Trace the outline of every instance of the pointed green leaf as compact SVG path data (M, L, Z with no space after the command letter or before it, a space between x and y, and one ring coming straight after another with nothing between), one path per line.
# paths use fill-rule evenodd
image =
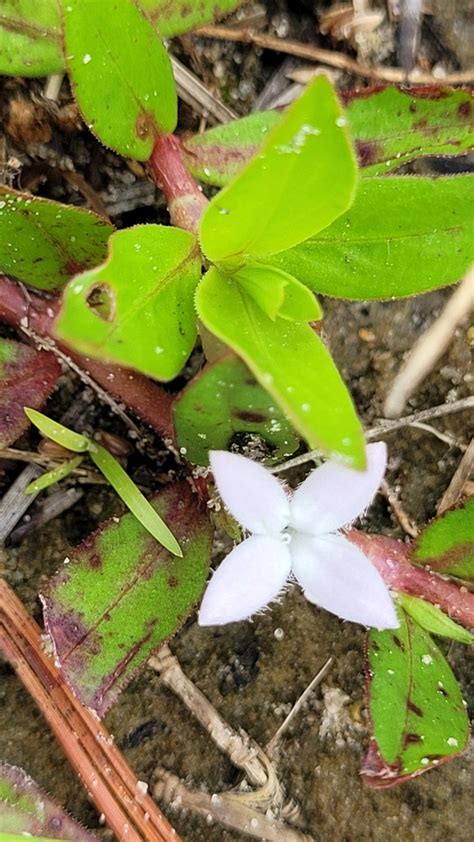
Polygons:
M0 765L0 840L7 842L24 842L25 838L32 841L53 842L49 837L49 833L54 833L54 840L69 840L69 842L98 842L97 837L76 822L42 789L21 768L4 763Z
M26 76L43 76L61 72L64 63L60 33L59 11L55 0L2 0L0 7L0 74Z
M150 655L180 628L201 594L207 579L212 542L212 532L206 507L184 482L170 486L153 500L152 504L160 516L170 524L183 549L183 558L172 557L150 535L130 513L110 521L73 551L68 561L51 580L43 597L46 626L54 644L56 659L66 679L80 700L102 716L135 674L144 667Z
M268 258L267 262L292 274L314 291L332 296L356 299L380 299L413 295L454 283L461 278L474 258L474 216L472 212L474 176L467 175L435 179L408 177L375 178L362 181L353 205L346 213L324 231L289 250Z
M279 461L289 456L297 449L299 442L292 429L291 425L263 388L256 382L243 362L232 354L205 367L201 373L191 381L174 405L174 424L178 446L186 449L186 459L199 465L209 465L209 450L229 450L232 444L242 445L251 440L255 449L261 441L261 450L268 460Z
M38 428L42 435L50 439L65 448L74 452L80 453L84 453L89 449L90 441L87 437L70 430L58 422L51 419L42 413L30 408L25 407L24 411L28 419Z
M277 316L296 321L316 321L321 319L322 315L320 307L314 296L307 287L302 284L289 274L270 266L250 261L232 276L235 282L239 283L268 316L273 319Z
M48 291L59 289L75 274L95 265L106 257L107 241L114 227L94 213L15 191L1 185L0 190L0 225L2 233L0 240L0 271L31 286Z
M170 552L177 556L183 556L181 548L173 534L119 463L106 449L95 443L89 441L89 453L90 457L106 478L129 509L146 530L161 544Z
M200 237L203 250L209 259L215 262L246 255L263 256L285 250L324 228L348 208L353 198L356 178L356 166L351 146L345 128L346 120L333 89L325 77L318 77L285 113L281 120L268 136L259 154L233 182L212 199L201 220Z
M70 460L67 460L57 467L49 471L44 473L25 488L24 493L36 493L45 489L67 477L81 464L83 457L81 456L77 456Z
M192 349L196 338L196 319L193 300L195 288L200 276L201 263L196 240L191 234L180 229L150 224L119 231L110 238L110 252L108 260L102 265L73 279L66 289L63 298L63 308L56 326L57 335L82 353L130 366L160 380L170 380L179 373Z
M402 593L398 593L398 600L405 611L420 625L432 634L445 637L468 644L474 642L474 638L469 631L453 621L437 606L421 598Z
M23 402L27 402L35 408L41 407L53 391L61 372L61 367L52 353L44 351L40 351L16 341L0 338L0 450L16 441L29 425L23 410Z
M454 90L440 85L403 91L395 87L376 88L350 94L346 109L346 114L358 156L362 176L384 175L413 160L428 156L456 156L470 151L474 144L472 114L473 93L467 90ZM260 149L267 133L282 118L279 110L256 113L183 139L183 149L187 165L195 177L204 182L223 187L235 178Z
M155 24L161 35L165 38L172 38L183 33L188 32L195 27L208 23L221 16L228 14L244 2L244 0L201 0L197 2L189 2L189 0L139 0L139 5L149 16Z
M455 576L468 580L474 579L474 497L470 497L463 506L448 511L433 520L421 533L415 541L412 549L411 560L419 564L427 565L437 573Z
M99 0L61 0L63 7L63 19L66 61L76 99L89 127L103 143L125 156L144 161L150 157L157 134L174 131L177 118L177 102L171 63L160 37L149 20L132 0Z
M446 660L427 632L409 616L399 610L400 627L395 631L370 631L368 651L369 706L375 740L385 767L383 775L393 780L420 773L460 753L466 747L468 736L468 720L458 684Z
M319 448L332 457L342 459L352 467L363 469L365 462L365 449L361 426L348 393L329 353L309 325L292 322L280 318L270 319L244 290L230 278L222 275L214 268L210 268L198 288L196 302L199 316L207 328L228 345L243 359L257 379L274 399L297 430L313 448Z

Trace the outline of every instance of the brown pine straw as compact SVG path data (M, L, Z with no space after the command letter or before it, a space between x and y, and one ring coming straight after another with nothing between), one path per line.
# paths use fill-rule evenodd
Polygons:
M258 47L291 55L314 62L325 64L369 79L402 84L426 85L434 84L439 85L464 84L474 80L474 69L446 74L441 78L437 78L431 74L415 71L407 74L403 69L392 67L374 67L362 64L340 52L319 48L307 43L280 38L257 32L244 28L239 29L220 26L207 25L194 30L194 34L207 38L252 44Z
M146 787L138 781L101 721L89 710L82 706L65 683L50 657L42 651L41 630L5 581L0 578L0 651L13 667L21 681L36 703L62 747L69 761L117 840L129 842L181 842L177 834L146 791Z

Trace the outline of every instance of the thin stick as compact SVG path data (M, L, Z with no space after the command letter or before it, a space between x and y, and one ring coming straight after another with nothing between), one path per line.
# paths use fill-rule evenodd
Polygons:
M415 344L402 368L397 375L386 398L384 405L384 410L386 418L396 418L401 415L410 396L431 370L447 348L457 327L467 319L470 311L474 306L474 267L473 265L461 283L453 293L440 315L419 339Z
M0 579L0 651L14 668L18 676L34 700L60 743L72 766L88 791L98 810L105 815L106 821L118 840L130 842L179 842L179 837L128 766L101 721L79 702L65 683L51 659L43 652L40 630L4 579Z
M233 829L264 842L313 842L312 837L304 835L284 824L266 816L244 803L228 799L226 793L210 794L187 786L176 776L158 766L154 773L160 778L154 789L154 794L156 798L172 806L177 805L183 809L188 809L197 814L202 816L208 821L215 821L226 827Z
M441 514L449 508L457 503L463 493L466 483L469 479L474 469L474 438L470 443L466 451L461 459L448 487L439 502L437 508L437 515Z
M415 538L419 535L418 530L415 525L411 522L403 508L397 496L384 479L380 485L380 490L387 500L395 516L403 530L412 538Z
M420 422L412 422L409 426L413 428L422 430L428 432L443 442L464 452L467 448L467 446L454 437L446 433L440 431L430 425Z
M292 708L283 722L265 747L266 754L270 757L274 755L276 747L281 738L287 729L290 723L301 708L309 696L325 677L329 671L334 661L333 657L329 657L325 663L300 696Z
M256 786L264 786L267 781L267 774L264 767L258 758L260 750L258 746L251 741L249 737L245 738L231 728L215 709L204 695L183 672L177 658L173 655L168 646L164 645L160 650L158 654L150 658L148 662L150 667L160 674L161 681L179 698L207 732L218 748L227 755L233 764L244 772L250 783Z
M38 493L34 493L28 495L24 493L26 487L42 473L36 465L27 465L4 495L0 501L0 546L5 542L11 532L33 502Z
M470 396L451 403L446 403L420 411L409 416L394 420L388 419L382 419L378 425L368 429L365 432L365 436L368 441L378 440L386 435L411 425L415 422L422 422L435 418L474 408L474 397ZM272 473L279 473L301 465L311 461L318 460L322 456L321 451L313 450L295 457L272 468L271 469Z
M317 48L312 45L288 39L281 39L269 35L257 33L247 29L233 29L221 26L203 26L195 30L195 34L204 37L253 44L259 47L329 65L366 78L404 84L444 84L448 85L468 83L474 79L474 69L466 71L447 74L441 80L433 75L416 71L408 74L399 68L387 67L370 67L348 57L343 53Z
M197 76L193 73L175 57L171 56L178 95L188 105L199 115L207 118L211 115L213 122L222 123L227 123L236 119L237 115L210 92Z

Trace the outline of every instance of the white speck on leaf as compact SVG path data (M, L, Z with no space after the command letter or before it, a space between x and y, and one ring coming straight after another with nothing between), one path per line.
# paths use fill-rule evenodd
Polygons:
M87 65L92 59L91 55L87 53L83 56L83 58L82 60L84 65Z

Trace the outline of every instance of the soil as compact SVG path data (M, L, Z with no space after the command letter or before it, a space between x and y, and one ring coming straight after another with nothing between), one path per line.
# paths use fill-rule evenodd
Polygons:
M264 747L297 699L330 655L335 661L323 685L314 692L281 740L276 765L287 794L298 806L298 826L321 842L367 841L432 842L452 838L465 842L472 838L474 807L471 794L472 750L448 764L386 792L371 791L362 784L358 771L367 746L368 734L363 705L362 658L364 631L311 606L295 587L270 611L248 623L235 624L214 632L198 628L192 617L170 645L185 671L233 727L243 728ZM182 706L151 671L146 671L124 692L105 720L138 777L153 786L155 766L163 765L187 783L214 792L233 787L240 778ZM381 416L385 394L408 349L439 312L449 290L398 302L359 303L324 300L325 330L332 351L367 427ZM166 219L160 197L136 166L133 170L77 127L63 132L55 125L47 142L25 144L7 132L8 156L22 163L20 180L9 170L13 182L60 201L84 202L54 170L58 162L71 161L105 204L116 225ZM95 811L34 705L7 664L0 662L0 758L20 766L85 824L107 838ZM37 619L42 616L36 595L73 547L120 505L107 486L87 486L78 505L28 536L17 546L0 550L0 570ZM388 480L412 521L421 527L432 515L459 462L460 452L425 431L409 428L387 438L390 454ZM281 57L249 48L201 40L194 55L186 38L175 49L207 83L218 78L223 97L240 113L244 113L280 63ZM408 413L468 395L468 330L459 329L443 359L409 402ZM421 53L436 56L449 69L467 63L464 46L456 56L456 41L443 33L466 15L468 3L444 4L443 13L428 20ZM95 403L74 376L67 375L47 411L60 412L79 396L89 425L127 435L107 409ZM272 28L286 27L290 37L315 38L312 3L266 3ZM248 838L198 818L164 808L185 842L229 842ZM460 682L471 713L474 709L474 687L467 648L455 643L442 646ZM406 537L380 495L362 523L362 528L401 538ZM154 480L153 458L160 445L150 441L145 457L137 452L129 460L133 475L152 487ZM463 412L437 420L436 427L463 442L469 441L468 416ZM35 81L27 83L3 83L4 109L13 96L31 97L41 86ZM10 464L0 476L1 487L6 489L20 469ZM197 119L183 106L183 126L195 129ZM339 85L347 87L355 80L340 76Z

